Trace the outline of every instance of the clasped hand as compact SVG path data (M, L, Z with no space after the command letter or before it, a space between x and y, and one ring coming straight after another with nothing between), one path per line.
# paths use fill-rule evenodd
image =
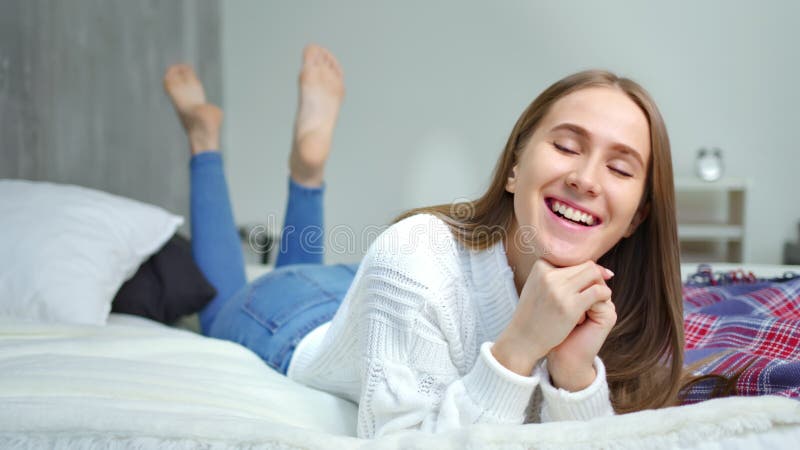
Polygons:
M605 282L613 276L612 272L591 261L576 266L556 268L540 257L534 265L522 289L518 306L510 323L497 339L491 351L500 364L521 375L529 376L538 361L546 355L548 370L554 385L569 391L576 391L586 388L594 381L596 374L593 364L595 358L615 323L617 318L614 305L611 299L611 290Z

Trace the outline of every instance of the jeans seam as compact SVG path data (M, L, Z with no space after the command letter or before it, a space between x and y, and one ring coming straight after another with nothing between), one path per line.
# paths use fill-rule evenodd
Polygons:
M286 346L284 344L278 353L273 355L272 364L276 365L279 369L283 364L290 353L293 353L300 341L310 332L315 328L331 319L325 316L328 314L321 314L309 321L296 331ZM322 305L336 301L336 297L328 296L325 302L314 305L315 306Z
M285 314L284 311L293 308L286 307L282 308L270 317L259 313L255 309L250 307L254 299L254 295L261 283L255 281L251 286L242 309L258 323L267 329L274 335L279 328L301 311L295 310ZM280 275L289 276L294 276L309 283L321 293L320 299L310 304L307 304L304 310L329 301L336 298L334 294L325 289L313 279L306 276L300 272L293 269L287 271ZM281 318L282 320L276 322L275 318Z
M261 283L255 282L250 285L250 286L245 303L241 307L244 312L262 326L268 330L271 334L275 334L276 329L273 329L272 325L268 323L269 319L264 318L261 314L257 314L253 309L249 307L253 300L256 289ZM292 274L292 272L287 272L288 276Z
M347 291L342 291L336 283L337 288L332 290L325 287L325 282L328 278L348 275L352 278L358 268L343 264L336 264L341 272L328 274L320 279L310 276L300 268L289 268L281 270L275 277L263 278L253 282L247 292L244 304L240 306L241 310L271 336L264 342L265 346L260 353L265 356L264 361L272 368L285 374L292 354L301 340L317 327L333 318ZM259 291L274 295L280 295L282 290L269 288L261 290L264 286L274 282L279 283L283 281L290 284L305 281L305 287L309 292L307 297L300 296L297 302L276 302L265 307L255 307L257 300L275 300L275 298L258 296ZM285 328L291 323L291 331ZM316 308L320 311L310 315Z
M303 280L312 285L321 293L321 298L309 304L301 311L294 309L291 313L285 314L276 314L272 317L268 318L263 318L263 322L259 321L263 325L269 328L273 335L282 326L298 314L303 311L336 299L335 295L327 290L315 280L298 271L293 270L289 273ZM278 317L284 320L278 321L274 320ZM283 308L280 312L288 308Z

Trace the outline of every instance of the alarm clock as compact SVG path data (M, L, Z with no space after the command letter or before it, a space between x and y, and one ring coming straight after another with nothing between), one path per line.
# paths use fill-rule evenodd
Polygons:
M721 178L723 171L723 167L721 151L718 147L711 150L704 148L699 148L695 164L696 172L699 178L705 181L715 181Z

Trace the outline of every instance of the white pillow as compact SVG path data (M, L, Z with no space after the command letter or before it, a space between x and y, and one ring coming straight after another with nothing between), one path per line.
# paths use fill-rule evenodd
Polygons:
M107 319L113 298L123 282L134 274L142 262L164 245L182 223L183 219L155 206L91 189L71 185L3 179L0 183L0 316L37 321L104 325Z

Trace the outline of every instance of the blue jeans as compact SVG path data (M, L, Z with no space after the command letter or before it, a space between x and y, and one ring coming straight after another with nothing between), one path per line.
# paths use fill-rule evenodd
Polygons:
M280 247L274 270L248 284L246 280L241 243L234 223L220 152L204 152L192 157L190 162L192 247L194 259L208 280L217 289L217 295L199 314L203 334L240 343L255 352L271 367L285 374L295 348L301 339L316 327L332 319L351 283L358 265L322 265L324 236L322 203L324 188L308 188L289 181L289 193Z

